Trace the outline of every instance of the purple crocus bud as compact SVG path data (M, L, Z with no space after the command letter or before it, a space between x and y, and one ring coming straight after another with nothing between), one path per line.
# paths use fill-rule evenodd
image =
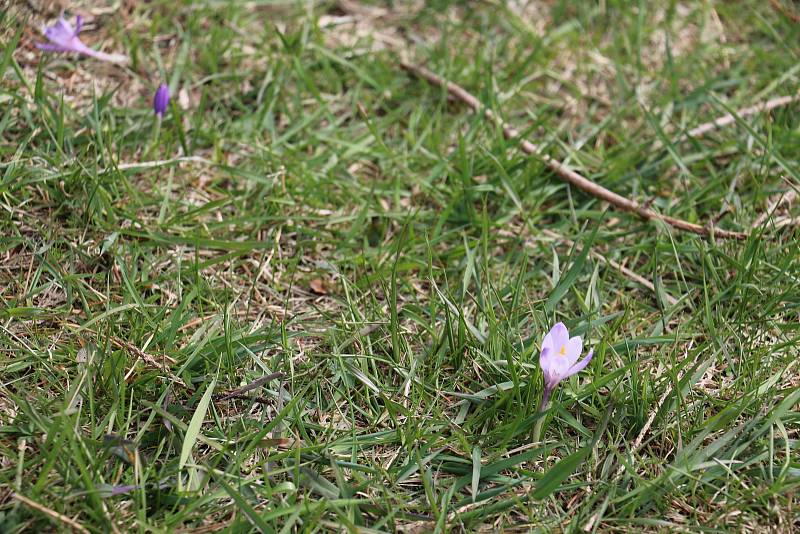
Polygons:
M564 324L559 322L548 332L544 338L539 362L544 376L544 384L545 388L541 407L546 407L550 394L560 381L581 371L587 366L593 355L592 349L583 360L577 361L582 351L582 340L580 336L570 338L568 330Z
M83 18L77 15L75 28L64 18L60 17L54 25L45 28L43 32L49 43L45 44L41 43L37 43L37 47L45 51L60 52L73 52L93 57L100 60L118 63L122 63L126 62L128 58L124 55L120 54L109 54L91 49L82 42L78 36L83 26Z
M169 87L165 84L161 84L158 88L156 92L154 97L153 104L154 111L157 116L162 117L166 111L169 102L170 96Z

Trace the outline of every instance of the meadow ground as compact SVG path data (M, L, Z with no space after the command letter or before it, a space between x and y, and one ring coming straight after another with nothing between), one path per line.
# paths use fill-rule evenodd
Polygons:
M794 1L629 2L624 0L425 2L157 0L149 2L5 2L0 28L0 531L161 532L469 531L682 532L794 531L798 526L800 247L797 240L800 133L797 102L747 114L709 131L690 131L717 117L799 91L800 10ZM532 440L543 383L537 360L543 335L559 319L596 351L589 368L559 384L539 442ZM627 213L560 180L544 153L596 182L667 216L749 234L743 241L696 235ZM65 8L86 18L82 38L89 46L131 57L127 66L37 50L41 29ZM517 141L441 88L400 68L403 57L461 85L542 149L540 155L526 155ZM150 102L162 80L172 88L171 104L158 129Z

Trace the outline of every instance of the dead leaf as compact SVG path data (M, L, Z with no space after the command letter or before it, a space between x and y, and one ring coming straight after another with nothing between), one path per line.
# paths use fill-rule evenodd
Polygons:
M325 287L322 279L317 278L310 281L310 288L313 293L320 295L326 295L328 292Z

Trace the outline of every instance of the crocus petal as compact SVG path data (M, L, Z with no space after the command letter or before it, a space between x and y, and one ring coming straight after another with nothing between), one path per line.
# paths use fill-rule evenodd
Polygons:
M540 357L540 367L545 371L551 372L558 374L562 368L564 369L568 368L571 364L564 366L564 356L559 352L560 348L556 348L553 342L552 335L548 333L542 343L542 349Z
M565 356L568 361L570 366L574 365L580 356L582 352L582 339L580 336L576 336L569 339L566 345L566 352Z
M66 48L70 51L76 52L82 54L91 55L95 52L76 37L73 37L65 48Z
M558 357L553 351L550 346L544 345L540 355L539 363L543 373L545 385L545 387L550 388L555 387L559 380L560 373L557 372L555 359Z
M553 390L558 384L562 379L561 375L557 374L553 374L548 372L543 373L544 383L545 389Z
M593 354L593 350L592 348L584 359L574 364L569 370L567 376L571 376L578 373L582 370L588 365L592 358Z
M548 332L543 339L540 357L540 365L543 370L552 367L552 361L557 356L552 334Z
M42 50L47 51L60 52L71 51L59 45L52 44L36 43L36 47Z
M164 113L166 112L170 97L169 87L165 84L161 84L158 88L154 96L153 105L154 111L156 115L163 117Z
M562 346L565 346L569 340L569 334L568 330L565 325L561 322L560 322L553 326L549 333L552 338L554 348L556 352L560 351Z
M111 495L120 495L128 493L135 490L139 489L140 485L121 485L119 486L112 486L111 491Z
M76 20L76 27L73 36L77 37L81 30L83 25L83 18L81 15L77 15Z
M553 351L555 350L555 345L553 340L553 336L551 332L548 332L545 336L542 343L542 352L546 349Z
M569 369L574 362L568 361L566 357L559 352L555 352L548 349L542 351L540 358L540 366L542 370L546 386L553 388L564 378L569 375Z
M49 38L58 38L67 39L76 36L76 31L68 21L61 16L54 25L46 28L44 33Z

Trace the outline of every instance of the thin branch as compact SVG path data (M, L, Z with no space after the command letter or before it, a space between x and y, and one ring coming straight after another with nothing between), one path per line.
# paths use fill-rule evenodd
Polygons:
M67 525L74 530L82 533L89 534L89 530L84 527L72 519L49 508L18 493L13 493L11 497L42 513L53 519L61 522Z
M259 404L272 404L271 400L264 397L256 396L251 396L243 394L229 393L221 396L214 395L213 397L215 401L223 401L235 399L238 400L243 400Z
M104 173L116 170L137 170L161 167L177 163L190 162L208 165L213 165L213 162L204 158L197 156L184 156L165 160L159 160L128 163L123 163L101 170L100 173Z
M217 400L226 400L230 398L242 398L243 394L253 390L272 380L282 378L285 376L283 372L276 372L263 376L244 386L220 395Z
M781 194L777 200L771 201L766 211L759 216L754 222L752 226L754 228L760 227L770 216L774 215L778 208L785 205L788 206L792 204L797 197L797 192L793 189Z
M187 387L183 380L171 371L167 363L174 364L175 360L166 355L162 356L163 360L160 362L153 356L145 352L132 343L117 337L112 337L111 342L118 347L127 351L137 357L137 360L141 359L152 366L157 368L168 374L171 381ZM131 368L125 377L126 381L130 375L134 372L136 361L131 366Z
M773 7L780 12L790 20L795 23L800 23L800 15L783 6L779 0L770 0Z
M711 225L703 226L660 214L632 200L615 193L584 177L561 162L543 153L538 146L522 138L516 129L508 125L492 111L484 107L479 100L459 85L445 80L427 69L401 60L399 65L407 71L428 81L437 86L446 88L449 93L468 105L476 112L482 112L485 118L501 127L505 138L511 140L518 140L523 151L527 154L537 156L561 179L597 198L608 202L620 209L632 212L647 220L659 220L677 229L701 235L723 238L747 239L746 233L718 229Z
M800 101L800 94L795 95L789 95L773 98L755 105L737 110L736 112L723 115L712 121L700 125L688 131L686 135L690 137L698 138L713 130L735 123L737 118L744 117L768 111L779 107L788 105L796 101Z
M775 220L774 225L775 229L779 229L783 228L787 226L796 226L800 225L800 217L792 217L786 216Z

